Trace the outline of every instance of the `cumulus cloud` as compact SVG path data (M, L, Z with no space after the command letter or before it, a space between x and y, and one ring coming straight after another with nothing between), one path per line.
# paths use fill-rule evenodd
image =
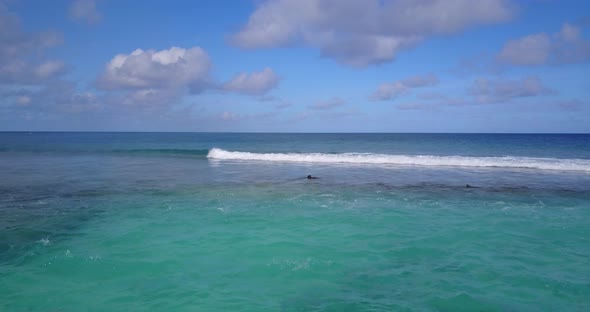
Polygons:
M34 112L38 115L72 114L91 111L96 111L102 108L101 101L97 95L91 92L78 91L74 83L61 81L50 81L40 88L30 88L15 90L1 95L3 96L14 97L15 111L25 111Z
M150 88L146 89L141 89L135 90L108 98L108 102L112 104L120 104L132 109L139 109L147 111L165 110L178 102L185 93L181 90L172 88L168 89L155 89Z
M42 79L45 79L50 77L55 76L64 72L66 68L65 64L61 61L57 61L53 60L55 61L47 61L41 64L35 68L35 72L36 76Z
M329 110L343 106L346 104L346 100L343 99L338 97L334 97L332 98L327 100L319 101L313 104L308 106L309 109L318 110Z
M247 73L240 73L235 76L228 82L223 85L223 89L249 95L261 95L266 93L277 86L279 85L280 79L271 68L266 68L259 72Z
M62 61L48 61L44 60L43 55L46 50L62 43L63 39L60 33L51 31L36 33L29 33L24 31L19 18L7 10L7 8L0 5L0 83L9 84L37 84L60 75L64 73L66 68Z
M401 83L410 88L414 88L432 86L438 84L438 79L435 75L431 74L426 75L410 77L402 80Z
M322 56L332 58L341 63L356 67L360 67L392 61L399 51L412 47L429 36L450 34L459 32L471 26L503 22L511 18L515 10L504 0L479 0L475 6L471 0L423 0L419 1L403 0L270 0L262 2L251 15L245 26L231 38L233 43L245 49L280 47L299 44L318 48Z
M450 107L461 107L465 106L498 103L508 103L515 99L536 97L549 95L557 93L548 87L536 76L529 76L521 79L492 79L484 78L476 79L468 89L468 97L458 97L436 92L418 94L418 101L402 103L395 106L397 109L406 110L428 110L435 111ZM570 108L574 109L580 106L578 102L560 102L559 106L565 109Z
M376 91L369 96L369 100L374 101L381 101L390 100L398 97L403 94L407 93L409 88L398 81L398 82L386 83L380 84Z
M105 103L118 105L132 109L140 109L153 112L169 109L182 101L183 97L189 93L196 93L207 90L223 90L251 95L262 95L278 85L280 79L270 67L258 72L237 74L234 78L223 84L211 78L210 71L212 64L207 53L199 47L186 48L172 47L161 51L137 49L129 54L120 54L115 56L108 62L96 81L97 88L103 91L115 91L113 92L106 92Z
M426 110L435 111L451 107L459 107L497 103L508 103L516 99L527 98L550 95L557 93L548 87L536 76L529 76L521 79L492 79L484 78L476 79L468 89L468 97L458 97L436 92L419 94L417 97L419 101L402 103L395 106L397 109L406 110ZM579 102L571 101L562 101L557 104L564 109L575 109L579 108Z
M46 83L40 88L31 88L12 90L0 94L0 96L13 98L16 105L12 107L17 111L31 111L46 115L61 116L90 112L96 117L109 118L113 116L135 116L141 114L148 114L163 116L174 110L174 104L177 104L185 93L172 89L140 89L123 92L102 92L98 93L79 89L76 83L58 80Z
M81 20L85 21L90 24L100 21L102 17L96 8L96 0L74 0L71 4L69 10L69 14L72 19L77 20Z
M394 99L402 95L409 93L411 89L416 88L432 86L438 84L438 78L432 74L427 75L411 77L397 81L389 83L384 83L379 86L376 91L369 96L369 100L374 101L384 101Z
M543 33L534 34L508 41L497 55L497 59L501 62L507 64L527 66L549 64L558 65L585 62L590 60L590 41L582 38L580 34L581 31L579 27L565 23L559 32L553 34Z
M402 49L412 47L422 39L414 36L406 38L399 37L375 36L367 36L352 36L349 38L344 38L328 42L321 48L321 56L334 59L340 63L359 68L364 67L368 65L385 63L393 60L398 51Z
M194 103L181 103L184 105L168 105L172 103L176 104L182 95L166 89L148 90L133 90L126 92L94 92L81 89L74 83L59 80L49 82L39 87L11 88L4 91L0 88L0 96L7 100L0 104L0 119L4 119L17 126L22 121L29 121L23 125L25 130L38 125L35 121L44 120L48 122L38 130L46 130L48 126L57 129L74 125L80 129L111 130L151 130L155 131L184 129L193 131L208 121L212 127L216 123L197 117Z
M187 49L172 46L170 49L158 51L137 49L129 54L118 54L107 64L103 73L98 79L97 84L100 89L109 90L143 89L174 88L184 86L196 91L200 90L209 83L209 72L211 65L209 57L205 51L199 47L195 47Z
M528 36L507 42L498 56L498 58L504 62L521 65L534 65L546 63L549 59L551 47L551 42L550 37L546 34L542 33Z
M518 80L500 79L494 80L482 78L475 80L469 91L472 96L480 103L492 103L507 102L515 98L532 97L546 95L554 93L554 91L544 85L542 81L537 76L531 76Z

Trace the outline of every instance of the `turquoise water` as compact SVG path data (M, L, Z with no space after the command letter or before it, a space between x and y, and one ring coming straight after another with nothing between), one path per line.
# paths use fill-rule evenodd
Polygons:
M416 134L328 135L141 133L0 133L0 311L125 311L129 310L180 311L588 311L590 302L590 135L438 135ZM320 178L315 180L303 179L308 173ZM210 153L216 147L221 154Z

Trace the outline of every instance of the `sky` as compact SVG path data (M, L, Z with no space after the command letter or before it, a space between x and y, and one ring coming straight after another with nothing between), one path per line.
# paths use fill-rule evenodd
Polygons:
M461 132L590 133L590 1L546 0L305 0L126 0L0 0L0 131L192 131L215 132Z

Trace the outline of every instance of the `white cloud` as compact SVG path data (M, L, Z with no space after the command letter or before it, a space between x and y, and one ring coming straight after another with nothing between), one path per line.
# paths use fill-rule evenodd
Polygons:
M118 103L122 104L130 108L137 108L145 110L159 110L166 109L177 103L184 94L182 90L172 88L168 89L156 89L148 88L146 89L140 89L131 91L124 94L119 98L111 98L109 102L113 104Z
M427 75L411 77L397 81L389 83L384 83L379 86L376 91L369 96L369 100L374 101L384 101L394 99L402 95L409 93L411 89L436 85L438 82L438 78L432 74Z
M65 73L65 67L63 63L58 61L44 61L43 56L45 50L62 43L63 39L60 33L51 31L36 33L29 33L24 31L19 18L7 10L7 8L0 5L0 84L38 84Z
M551 95L557 93L548 87L536 76L529 76L521 79L504 79L506 78L494 79L481 78L475 80L468 90L469 97L454 97L441 93L424 93L417 96L423 101L402 103L394 107L404 110L427 110L436 111L445 108L497 103L509 103L517 99ZM579 103L565 102L559 102L561 107L565 108L577 108Z
M129 110L141 110L154 113L175 107L183 98L189 92L195 93L209 89L221 89L251 95L262 95L277 85L280 79L269 67L259 72L238 74L229 82L221 84L210 77L210 69L212 65L209 57L205 51L199 47L187 48L172 47L161 51L137 49L129 54L120 54L115 56L106 64L104 69L97 79L96 84L98 89L110 91L124 91L110 93L102 100L109 105L120 105Z
M438 84L438 77L432 74L426 74L428 75L419 76L415 76L411 77L401 80L401 83L410 88L414 88L432 86Z
M38 66L35 70L35 73L39 78L44 79L54 76L65 71L65 64L61 61L46 61Z
M539 34L531 35L518 39L508 41L498 56L500 60L513 64L524 65L535 65L547 63L550 55L551 43L550 37L546 34Z
M339 107L343 106L346 104L346 100L343 99L338 97L334 97L328 100L320 101L308 106L308 108L315 110L330 110Z
M500 79L496 80L486 79L476 79L469 91L479 103L492 103L507 102L516 98L540 96L554 93L554 91L544 85L538 77L534 76L530 76L519 80Z
M44 116L86 112L91 111L97 111L101 106L101 100L96 94L89 92L82 92L78 91L75 84L57 80L55 81L49 81L40 88L29 88L18 90L15 94L15 109L22 112L24 111L31 112Z
M399 50L406 48L412 47L422 40L419 37L413 36L405 38L401 37L392 37L368 35L366 36L351 36L348 38L342 38L325 42L321 50L321 56L324 57L332 58L341 63L349 66L361 68L371 64L379 64L388 62L393 60Z
M508 41L504 46L502 50L498 53L497 58L500 62L515 65L521 65L525 66L534 65L554 64L557 65L590 61L590 41L581 38L580 33L580 28L567 23L562 26L561 31L553 34L543 33L534 34Z
M271 68L266 68L260 72L246 73L240 73L235 76L228 82L223 85L223 89L249 95L261 95L266 93L277 86L280 81L280 79Z
M368 97L372 101L383 101L388 100L399 97L401 95L407 93L409 88L400 82L394 82L390 83L384 83L380 85L375 92Z
M158 51L137 49L129 54L120 54L115 56L106 66L103 74L98 78L97 87L108 90L127 89L147 89L172 88L185 86L197 91L209 83L209 71L211 64L209 57L203 49L196 47L186 49L172 46L170 49Z
M470 0L423 0L419 1L403 0L268 0L260 3L241 30L233 36L232 41L237 45L245 49L279 47L300 44L318 48L322 56L332 58L341 63L356 67L360 67L392 61L400 50L414 46L426 37L456 33L474 25L490 24L506 21L513 15L514 9L504 0L479 0L476 5Z
M74 0L71 4L69 9L69 13L71 18L77 20L83 20L90 24L100 21L102 17L96 8L96 0Z
M15 109L35 111L48 115L60 115L76 114L84 112L100 113L102 117L109 118L113 116L136 116L140 114L152 114L156 116L163 116L173 111L178 106L175 106L186 93L175 89L138 89L122 92L104 92L98 93L80 90L75 83L58 80L46 83L42 88L29 88L11 91L0 96L11 96L15 98Z

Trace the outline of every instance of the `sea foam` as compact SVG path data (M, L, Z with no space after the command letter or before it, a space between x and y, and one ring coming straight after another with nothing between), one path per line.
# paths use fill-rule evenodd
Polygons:
M507 156L499 157L442 156L426 155L402 155L359 153L343 153L337 154L315 153L260 153L229 151L213 147L206 156L211 159L224 160L240 160L274 162L330 163L351 164L428 166L478 167L491 168L523 168L545 170L576 171L590 172L590 160L584 159L564 159Z

